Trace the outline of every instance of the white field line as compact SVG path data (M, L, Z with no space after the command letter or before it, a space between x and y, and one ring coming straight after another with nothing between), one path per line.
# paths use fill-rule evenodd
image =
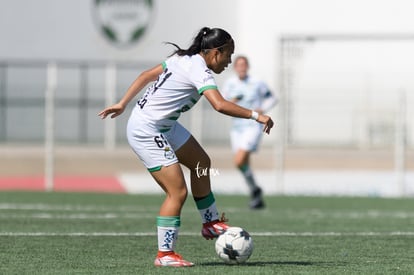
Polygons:
M51 208L47 209L19 208L0 208L0 219L66 219L70 220L79 219L128 219L151 218L155 216L158 210L145 208L140 210L139 206L136 210L127 209L129 211L117 209L87 209L79 208L73 209ZM384 218L391 219L414 219L414 211L385 211L375 210L353 211L324 211L308 209L310 210L290 211L270 212L266 210L271 215L285 215L299 218L303 217L317 219L323 219L327 218L332 219L351 219L355 220ZM246 212L243 210L233 211L230 209L226 209L226 213L234 213ZM193 209L182 210L182 214L195 213ZM27 212L20 212L20 210L29 211ZM17 210L19 212L13 212Z
M49 212L36 212L34 213L0 213L0 219L42 219L74 220L82 220L93 219L97 220L124 219L150 219L154 218L156 214L152 213L115 213L111 212L97 213L83 213L81 212L60 214L53 214ZM293 214L296 218L305 217L312 217L316 219L322 219L326 218L335 219L358 219L379 218L402 219L414 218L414 213L385 213L373 215L369 213L344 213L340 214L338 213L332 214L326 213L315 215L303 213L297 213Z
M43 213L49 211L53 211L76 212L80 219L87 218L98 218L124 218L128 217L133 218L144 213L158 212L159 208L157 207L141 207L137 202L137 206L115 206L79 205L61 205L47 204L5 203L0 203L0 210L26 210L35 212L31 215L26 213L26 216L16 214L16 217L49 218L64 218L66 214L53 215ZM293 215L297 217L303 216L317 218L344 218L353 219L376 218L397 218L401 219L414 218L414 211L397 210L391 211L387 211L372 209L367 209L359 211L333 210L335 211L323 211L320 209L311 209L295 211L290 209L281 211L280 214ZM233 208L226 208L224 212L229 213L236 213L245 212L245 209ZM196 209L183 209L183 213L192 213ZM73 219L77 216L72 213L68 219ZM94 212L94 214L86 214L81 212ZM13 218L8 212L6 217ZM35 211L43 211L41 213ZM272 216L276 213L272 212Z
M31 204L25 203L0 203L0 210L10 210L47 211L61 211L74 212L78 211L89 212L134 212L138 213L149 212L159 212L159 206L147 207L149 206L143 207L138 202L137 205L123 206L103 206L93 205L59 205L51 204L35 203ZM239 208L226 208L226 212L230 213L244 211ZM191 212L196 211L196 208L192 209L183 209L182 212Z
M38 203L34 204L18 203L0 203L0 210L30 210L53 211L83 211L87 212L91 211L95 212L96 211L127 211L142 212L146 212L154 210L158 210L159 208L140 207L138 203L137 206L117 206L111 207L105 206L89 205L62 205L44 204Z
M391 232L251 232L250 234L253 236L286 237L324 237L353 236L371 237L382 236L414 236L414 231L404 232L396 231ZM29 237L51 237L55 236L86 237L134 237L142 237L157 236L157 232L69 232L65 233L51 232L0 232L0 236ZM200 232L180 232L180 236L200 236Z
M26 214L18 214L4 213L0 213L0 219L48 219L71 220L90 220L94 219L98 220L103 219L101 220L110 219L138 219L149 218L154 219L156 215L148 213L149 214L143 213L99 213L95 214L85 213L61 214L40 213Z

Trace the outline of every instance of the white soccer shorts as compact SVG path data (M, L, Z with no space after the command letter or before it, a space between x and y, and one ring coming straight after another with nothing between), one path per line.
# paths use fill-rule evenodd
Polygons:
M143 163L147 169L151 172L160 170L162 166L167 166L179 162L174 152L178 149L190 138L191 133L176 121L168 132L160 132L156 127L143 122L139 118L132 115L128 121L127 130L127 135L128 141L133 150Z

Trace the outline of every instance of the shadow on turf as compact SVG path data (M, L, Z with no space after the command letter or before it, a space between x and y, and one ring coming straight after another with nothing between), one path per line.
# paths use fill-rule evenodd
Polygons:
M325 263L320 262L297 261L296 261L257 261L253 262L247 262L239 265L242 266L260 266L279 265L286 265L307 266L324 264ZM233 266L235 265L230 265L223 262L209 262L205 263L198 263L198 265L207 266Z

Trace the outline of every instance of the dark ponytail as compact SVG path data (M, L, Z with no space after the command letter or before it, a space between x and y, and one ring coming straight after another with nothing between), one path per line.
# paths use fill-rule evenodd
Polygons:
M187 49L182 49L177 45L170 42L166 42L166 44L174 45L177 49L169 56L176 54L180 56L186 55L191 56L197 54L201 52L207 52L212 49L217 48L221 51L228 43L233 43L233 40L230 34L224 30L219 28L213 28L211 29L207 27L203 27L198 33L193 40L191 46Z

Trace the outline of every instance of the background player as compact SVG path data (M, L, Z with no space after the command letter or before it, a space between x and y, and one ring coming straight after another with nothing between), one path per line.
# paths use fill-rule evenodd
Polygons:
M231 138L232 149L234 153L234 162L236 166L241 172L250 190L251 198L249 205L252 209L259 209L265 206L262 195L262 190L257 184L250 165L250 157L251 153L256 151L262 136L262 126L258 123L254 121L236 118L232 118L232 126L230 134ZM234 61L234 70L236 75L226 81L223 89L226 98L245 108L254 110L260 114L266 113L277 103L277 99L271 92L265 83L248 75L249 65L247 57L243 56L237 56Z

